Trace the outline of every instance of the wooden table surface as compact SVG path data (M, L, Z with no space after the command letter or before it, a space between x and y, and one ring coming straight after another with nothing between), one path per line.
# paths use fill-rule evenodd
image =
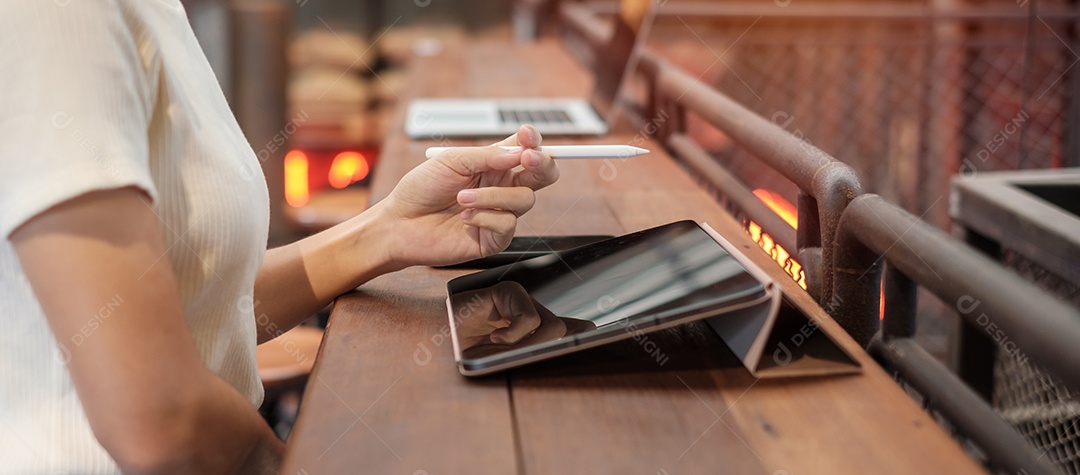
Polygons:
M411 475L612 473L669 474L763 473L772 475L872 473L923 474L983 473L981 468L751 240L737 223L653 142L647 142L653 154L620 161L568 160L560 164L562 179L538 194L537 206L519 223L518 234L622 234L682 219L708 222L775 276L796 306L820 322L821 328L855 355L865 370L859 375L755 381L713 334L694 324L655 335L657 347L669 358L662 366L633 342L592 350L500 376L472 379L460 376L454 363L445 306L445 282L464 272L417 267L383 276L338 299L288 447L283 474L395 473ZM553 40L525 46L490 40L414 62L403 98L426 96L586 95L590 76ZM410 141L403 133L400 113L373 181L372 202L385 196L404 172L421 162L427 142ZM557 141L561 143L628 143L636 138L632 132L608 137Z

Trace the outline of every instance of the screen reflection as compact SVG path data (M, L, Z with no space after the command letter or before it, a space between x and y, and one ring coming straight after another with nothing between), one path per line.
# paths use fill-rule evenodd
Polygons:
M654 325L668 318L748 301L760 297L765 288L755 279L711 237L694 222L683 221L453 279L448 285L459 347L466 359L475 359L524 348L553 346L549 342L570 340L575 336L582 339L620 325L638 328Z

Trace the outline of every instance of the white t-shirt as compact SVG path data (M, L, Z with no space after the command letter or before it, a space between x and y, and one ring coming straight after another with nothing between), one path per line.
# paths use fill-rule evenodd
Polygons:
M119 294L86 312L87 324L75 335L53 335L8 239L18 226L54 205L89 191L134 186L144 190L151 199L177 280L185 317L203 362L257 406L263 399L255 361L255 324L251 299L255 276L265 253L269 213L266 184L256 157L237 124L177 0L24 0L0 2L0 343L0 473L116 473L119 469L93 436L65 366L70 349L92 338L126 297Z

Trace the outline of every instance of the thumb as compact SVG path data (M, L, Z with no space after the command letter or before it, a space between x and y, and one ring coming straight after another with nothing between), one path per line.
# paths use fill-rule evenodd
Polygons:
M436 155L433 159L449 168L462 176L473 176L488 171L502 171L511 169L521 164L522 149L506 150L501 147L492 145L483 147L454 147Z

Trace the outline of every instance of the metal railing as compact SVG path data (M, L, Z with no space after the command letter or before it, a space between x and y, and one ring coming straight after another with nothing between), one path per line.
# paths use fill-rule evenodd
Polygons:
M876 195L864 193L855 170L649 51L644 54L637 69L646 82L649 98L639 112L641 124L661 114L665 117L654 134L690 171L714 189L741 214L766 229L780 245L795 250L806 271L809 291L848 333L927 401L927 407L940 413L964 439L978 447L987 466L1009 473L1057 473L1056 469L1039 454L975 392L914 341L918 309L917 290L921 286L946 303L956 303L964 320L993 327L1038 363L1060 376L1071 387L1080 387L1080 315L1077 310L1061 302L923 220ZM794 231L752 193L749 187L686 134L686 117L690 112L722 132L747 153L798 187L799 227ZM566 41L585 62L605 45L611 30L585 5L563 3L558 12ZM933 12L934 18L975 18L1011 21L1016 13L968 10ZM927 11L899 12L881 7L866 14L888 17L926 17ZM1054 18L1077 18L1073 10L1051 9ZM728 5L728 9L751 8L745 5ZM749 9L743 15L757 14Z
M647 81L651 96L644 114L646 121L661 114L667 118L657 129L655 135L674 152L676 156L734 205L741 213L757 223L779 243L796 256L806 273L807 290L821 303L829 302L833 287L832 246L822 244L832 243L841 213L848 203L863 191L853 169L825 152L761 117L685 72L672 66L654 52L646 51L641 56L637 69ZM690 111L726 133L730 138L798 187L800 191L798 201L799 227L794 231L758 199L746 186L711 159L706 152L685 134L683 116ZM560 23L570 36L567 43L592 51L602 50L609 40L611 29L582 4L564 3L560 5ZM864 346L877 329L877 322L840 321L841 325ZM588 61L587 51L582 56Z
M1080 216L1076 212L1080 203L1080 169L1063 169L987 173L954 179L949 211L968 243L992 260L1075 307L1080 309ZM1064 385L1057 374L1042 367L1011 347L998 344L988 326L963 322L954 338L954 367L959 377L994 406L995 411L1069 473L1080 473L1080 394L1080 388Z
M992 261L975 250L876 195L867 194L852 200L841 218L836 241L836 277L831 312L849 319L878 319L882 265L888 267L884 280L886 300L882 333L871 342L870 351L925 396L970 439L984 449L989 465L1011 473L1056 473L1052 466L1033 453L1032 448L977 394L912 340L915 332L916 286L922 286L944 302L953 303L963 319L972 325L1000 329L1001 345L1011 342L1029 358L1061 377L1066 384L1080 388L1080 312Z

